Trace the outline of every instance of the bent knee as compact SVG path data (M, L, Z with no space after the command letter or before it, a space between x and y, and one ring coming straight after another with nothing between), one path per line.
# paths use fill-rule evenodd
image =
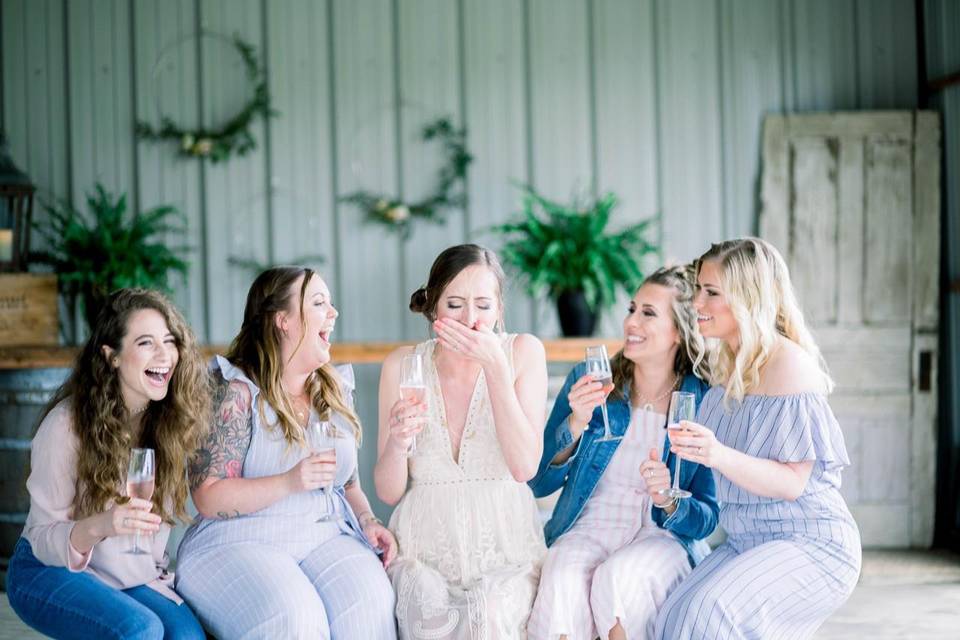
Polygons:
M256 622L251 629L242 634L246 637L308 638L319 638L326 639L330 637L325 615L322 614L323 607L318 603L319 611L309 607L295 607L289 606L275 610L269 615Z
M157 615L144 607L143 610L132 611L115 630L117 640L164 640L164 625Z

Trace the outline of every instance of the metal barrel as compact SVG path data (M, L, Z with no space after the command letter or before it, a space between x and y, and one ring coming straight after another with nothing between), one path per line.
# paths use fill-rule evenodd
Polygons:
M55 391L63 383L71 370L66 368L50 368L46 369L0 369L0 589L5 588L6 570L15 545L21 533L30 504L26 481L29 466L31 441L41 412Z

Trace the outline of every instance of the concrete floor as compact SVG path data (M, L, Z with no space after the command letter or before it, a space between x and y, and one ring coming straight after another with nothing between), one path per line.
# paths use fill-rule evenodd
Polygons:
M941 552L901 551L869 551L864 553L863 570L859 585L848 602L825 623L815 636L819 640L894 638L900 640L914 638L926 640L960 639L960 555ZM27 639L44 637L22 624L10 608L4 593L0 599L0 640Z

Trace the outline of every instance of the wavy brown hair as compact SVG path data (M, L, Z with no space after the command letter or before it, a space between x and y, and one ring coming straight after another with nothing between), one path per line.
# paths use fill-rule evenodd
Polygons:
M156 484L152 500L155 512L172 525L174 517L187 520L186 504L188 495L186 464L207 424L210 401L209 379L193 333L176 307L159 292L143 289L121 289L111 294L99 313L90 336L75 362L72 373L49 402L43 416L64 400L69 401L73 430L78 443L75 495L72 518L76 520L103 511L110 500L125 500L122 493L131 447L150 447L156 451ZM118 371L110 363L102 347L109 346L115 355L120 353L131 315L145 309L155 310L163 316L170 332L174 337L179 356L164 400L150 401L143 415L139 441L135 442L128 426L130 415L122 397Z
M226 358L242 370L260 389L258 409L263 424L269 424L265 418L263 401L267 402L278 415L278 427L289 444L306 445L302 427L296 421L294 408L282 387L281 378L285 364L281 355L281 332L275 323L276 314L292 310L296 300L302 323L305 293L310 280L317 274L308 267L282 266L263 271L249 288L242 326L229 348ZM362 441L362 429L358 416L344 397L340 383L340 375L329 361L313 372L307 379L305 388L312 406L323 420L329 420L331 410L343 414L351 424L358 448ZM294 283L302 276L298 297L294 293Z
M693 306L695 275L695 268L693 264L680 266L662 267L647 277L641 285L653 284L665 287L672 290L674 294L671 303L672 318L681 340L675 358L673 370L681 378L690 373L706 381L710 381L710 367L706 359L705 343L697 327L697 314ZM630 398L633 384L634 363L625 357L621 349L611 360L614 388L613 395L618 398Z
M440 253L434 261L429 272L427 284L419 288L411 295L409 307L411 311L422 314L431 322L436 321L436 312L440 297L447 286L460 272L469 267L477 265L488 267L496 279L499 314L496 331L505 332L503 294L505 275L497 254L491 250L476 244L462 244L449 247Z

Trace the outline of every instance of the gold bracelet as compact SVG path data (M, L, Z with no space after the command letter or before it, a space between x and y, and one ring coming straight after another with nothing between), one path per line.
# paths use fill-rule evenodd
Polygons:
M674 509L674 513L679 500L677 497L671 497L671 501L663 505L655 505L666 513L667 509L672 506ZM668 516L673 514L669 513Z
M365 528L370 522L376 522L381 525L383 525L382 521L370 510L364 512L358 517L358 521L361 527L361 528ZM365 518L364 516L370 516Z

